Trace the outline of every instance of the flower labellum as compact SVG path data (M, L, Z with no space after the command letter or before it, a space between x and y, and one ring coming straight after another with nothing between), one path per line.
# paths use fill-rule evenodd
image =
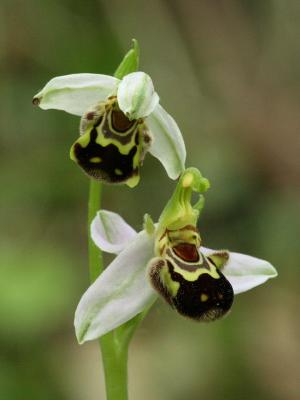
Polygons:
M101 102L84 114L81 120L81 124L80 129L81 135L71 148L70 155L71 159L77 163L91 177L110 183L125 183L130 187L136 186L140 179L139 170L143 162L144 157L152 141L151 136L142 118L134 120L129 120L125 114L119 108L116 97L112 96L105 102Z
M229 311L232 305L234 296L232 286L213 261L213 257L205 257L193 242L186 239L181 234L186 235L189 231L193 237L198 236L198 232L191 227L187 226L180 231L175 244L171 238L174 231L167 232L165 237L168 242L168 246L161 257L155 258L149 262L149 272L150 280L155 290L175 309L184 316L200 321L212 321L221 317ZM229 257L228 252L224 252L222 257L225 262Z

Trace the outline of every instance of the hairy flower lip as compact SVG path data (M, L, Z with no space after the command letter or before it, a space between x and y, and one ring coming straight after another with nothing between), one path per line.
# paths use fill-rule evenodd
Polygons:
M117 214L106 210L101 210L92 222L91 229L92 239L103 251L117 253L118 255L107 268L103 274L88 289L80 301L75 314L75 328L78 341L82 343L99 337L132 318L139 313L157 298L157 294L151 287L147 277L147 263L154 255L154 234L149 234L144 231L137 233ZM230 252L229 261L222 271L225 276L233 286L235 295L251 289L278 275L275 269L269 262L257 258L237 253ZM215 251L201 246L201 250L206 256ZM126 274L126 279L124 284L124 270ZM126 235L127 230L132 235ZM137 261L131 263L131 259Z
M121 80L109 75L84 73L80 74L74 74L56 77L50 80L41 91L36 94L33 99L33 104L45 110L52 109L62 110L74 115L81 116L94 105L100 102L104 102L111 96L117 96L119 105L121 110L132 119L136 119L143 118L153 137L153 142L148 151L162 163L169 177L174 180L181 174L185 167L186 153L184 141L178 125L175 121L159 103L159 95L155 92L151 78L143 72L139 71L127 75Z

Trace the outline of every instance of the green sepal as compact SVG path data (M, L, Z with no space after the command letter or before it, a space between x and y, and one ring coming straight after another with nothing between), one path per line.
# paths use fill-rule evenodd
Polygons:
M155 230L155 225L153 221L151 216L149 214L145 214L144 217L143 227L146 232L150 235L154 234Z
M114 74L115 78L121 79L125 76L129 74L138 70L139 66L139 47L138 42L136 39L132 39L132 47L127 53L116 70Z

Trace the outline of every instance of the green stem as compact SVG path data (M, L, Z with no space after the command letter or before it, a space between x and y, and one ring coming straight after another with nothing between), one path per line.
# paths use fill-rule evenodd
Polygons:
M101 338L100 343L105 377L106 391L106 396L107 400L127 400L128 396L127 379L128 379L127 372L128 350L128 344L130 343L119 342L116 337L115 332L111 332Z
M128 358L128 348L133 335L137 327L149 310L146 310L138 315L118 328L102 337L100 340L106 385L106 392L107 400L128 400L128 372L127 368Z
M101 250L96 246L91 237L90 233L90 229L91 223L101 206L101 202L102 186L101 182L91 179L90 182L89 196L88 207L88 243L89 265L89 271L91 284L99 276L103 269L103 259Z
M116 330L107 334L100 339L100 344L105 377L106 395L107 400L127 400L127 370L128 348L131 337L134 332L125 332L128 334L122 334L121 330ZM89 231L88 238L89 260L89 270L91 284L98 277L103 270L103 259L101 250L94 244ZM88 209L88 229L90 230L91 223L101 206L102 184L99 182L91 179L90 183Z
M143 313L134 318L113 331L108 333L99 340L102 355L102 359L105 377L106 395L107 400L128 400L127 387L127 371L128 351L129 343L138 324L143 317ZM101 206L102 184L98 181L91 179L90 184L88 210L88 226L89 232L88 236L89 264L90 282L94 282L103 270L103 259L101 250L95 245L91 237L90 230L91 223ZM139 58L139 49L137 41L133 39L133 47L125 56L115 73L115 77L122 79L125 75L138 70Z

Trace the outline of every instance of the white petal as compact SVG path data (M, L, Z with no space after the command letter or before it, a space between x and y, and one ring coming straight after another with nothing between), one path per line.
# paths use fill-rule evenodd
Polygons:
M147 118L146 123L152 134L154 139L149 151L154 157L158 158L165 168L168 175L171 179L176 179L184 171L185 167L186 151L184 141L182 135L178 126L174 119L159 105L157 106L151 115Z
M109 253L119 254L137 235L136 231L128 224L124 220L123 218L116 213L104 210L100 210L94 219L91 224L91 236L95 244L102 250Z
M114 259L114 260L88 289L81 299L75 314L75 328L78 341L82 343L86 341L95 339L101 336L129 320L139 313L153 302L156 298L156 294L148 282L147 271L146 267L149 260L153 257L154 247L154 236L150 236L144 231L139 233L129 246Z
M54 109L63 110L69 113L81 116L90 106L100 101L104 101L108 96L116 92L117 85L119 80L111 76L96 74L83 73L81 74L74 74L56 77L50 80L40 92L34 96L33 103L38 105L43 109Z
M149 75L148 75L143 72L135 72L127 75L122 79L119 85L117 94L118 102L120 109L127 115L129 119L134 119L143 118L151 114L159 102L159 97L155 91L152 81Z
M222 271L233 287L235 295L251 289L265 282L269 279L277 276L277 272L273 266L267 261L250 256L238 253L230 252L229 260ZM202 247L201 246L201 251L207 256L216 251Z

